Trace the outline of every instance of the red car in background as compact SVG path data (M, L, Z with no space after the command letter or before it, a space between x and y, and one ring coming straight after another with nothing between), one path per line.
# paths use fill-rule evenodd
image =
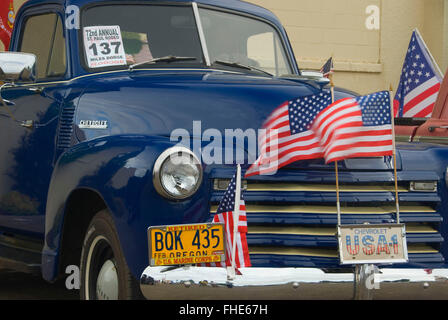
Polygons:
M395 118L395 133L397 141L428 142L435 143L448 144L448 69L444 77L432 114L431 118Z

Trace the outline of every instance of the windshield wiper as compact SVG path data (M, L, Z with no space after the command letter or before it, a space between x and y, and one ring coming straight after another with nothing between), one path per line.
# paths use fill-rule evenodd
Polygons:
M269 76L273 76L274 75L270 73L256 67L246 65L236 62L232 62L220 60L216 60L212 63L215 64L220 64L226 66L235 67L252 71L256 71L260 72Z
M174 56L170 55L168 56L160 57L151 59L143 62L133 64L129 66L129 70L131 71L135 68L143 65L150 64L154 64L158 62L165 62L184 61L188 61L197 60L197 58L195 57L188 57Z

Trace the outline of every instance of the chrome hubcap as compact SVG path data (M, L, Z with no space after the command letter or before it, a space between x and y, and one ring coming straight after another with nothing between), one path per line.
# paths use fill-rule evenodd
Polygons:
M118 300L118 276L117 271L115 265L112 260L106 260L100 270L97 281L96 288L96 295L99 300Z

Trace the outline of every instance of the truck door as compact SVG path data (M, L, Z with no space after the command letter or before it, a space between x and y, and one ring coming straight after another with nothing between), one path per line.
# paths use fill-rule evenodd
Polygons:
M37 84L13 88L6 88L1 91L3 98L9 100L8 107L0 105L0 231L39 237L43 237L45 225L45 212L47 193L55 158L55 146L57 142L57 136L59 112L62 105L63 79L66 72L66 53L62 19L58 13L50 10L26 15L21 21L17 21L21 28L20 42L17 51L32 53L37 56Z

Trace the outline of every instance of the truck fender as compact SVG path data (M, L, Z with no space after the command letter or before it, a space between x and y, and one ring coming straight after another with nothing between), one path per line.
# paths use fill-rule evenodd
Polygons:
M60 272L61 245L67 210L67 202L71 195L78 190L89 190L97 194L110 212L115 223L127 262L134 275L139 277L142 270L137 271L130 252L142 252L133 250L133 242L138 240L134 237L136 228L142 228L142 224L149 221L141 221L140 213L141 203L141 193L147 193L147 199L160 198L152 186L152 169L155 161L160 153L175 144L165 137L151 136L122 135L102 137L89 141L83 142L69 149L62 154L56 164L51 179L47 201L45 224L45 240L42 258L42 273L44 278L49 281L54 281ZM144 233L140 232L139 242ZM80 235L82 241L84 234Z

